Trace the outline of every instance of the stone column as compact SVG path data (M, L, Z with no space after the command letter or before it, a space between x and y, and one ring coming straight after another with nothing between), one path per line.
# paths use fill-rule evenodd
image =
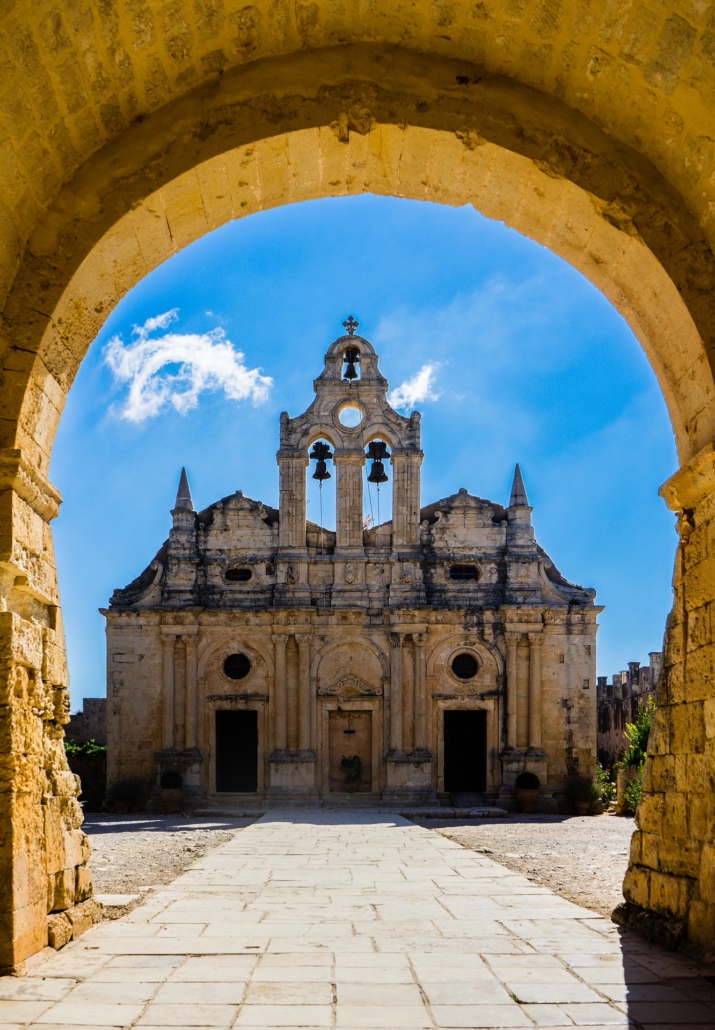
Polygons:
M275 751L287 751L287 707L286 684L286 657L287 635L283 633L277 633L272 636L274 647L274 717Z
M528 740L529 748L541 749L542 731L542 714L541 710L542 696L541 648L544 637L540 634L529 633L529 713Z
M392 752L401 752L403 748L402 703L402 649L403 633L391 632L390 638L391 676L390 699L390 744Z
M507 667L506 703L507 707L507 747L516 749L518 740L517 713L517 648L520 635L516 633L506 633L507 657L506 663Z
M337 473L336 486L336 550L358 551L363 552L363 470L366 459L362 449L358 451L336 450L334 461Z
M298 746L300 751L309 751L311 747L311 699L309 667L310 649L310 634L297 634L296 639L298 646Z
M185 749L197 749L198 743L197 725L198 711L197 684L197 651L198 637L194 634L186 634L184 638L186 658L185 695Z
M175 745L174 737L175 715L174 676L175 635L167 633L162 635L163 661L163 749L172 749Z
M427 704L425 691L426 681L425 655L426 633L413 634L414 648L415 716L415 750L427 750Z
M421 450L393 450L391 461L393 471L393 550L415 547L419 546L420 506L420 476L423 454Z
M277 454L279 469L279 551L304 551L306 547L306 475L305 470L309 463L307 452L281 449Z

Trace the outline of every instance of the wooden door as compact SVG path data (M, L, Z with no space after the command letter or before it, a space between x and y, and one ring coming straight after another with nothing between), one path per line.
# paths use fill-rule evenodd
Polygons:
M372 788L372 711L330 711L329 716L329 758L330 788L331 792L369 792Z

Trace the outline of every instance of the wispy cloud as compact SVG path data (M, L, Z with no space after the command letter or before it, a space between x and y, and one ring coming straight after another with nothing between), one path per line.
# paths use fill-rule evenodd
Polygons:
M425 401L438 399L439 395L433 388L437 363L427 363L411 378L405 381L388 394L388 401L392 407L398 409L412 409L417 404Z
M120 415L125 419L137 423L156 416L169 406L183 414L196 407L202 392L223 390L227 397L238 401L250 399L255 405L266 400L272 383L272 378L260 374L260 370L246 368L243 353L234 347L221 327L202 334L186 334L171 332L155 335L178 320L178 308L147 319L144 324L133 328L133 341L127 344L116 334L105 347L103 357L119 383L128 384L128 394Z

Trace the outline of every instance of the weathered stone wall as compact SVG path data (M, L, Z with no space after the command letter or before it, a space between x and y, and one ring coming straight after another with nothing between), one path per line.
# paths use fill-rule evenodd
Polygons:
M54 631L58 601L48 525L57 501L46 481L52 443L67 392L84 353L112 307L136 281L172 253L228 219L288 201L367 190L476 206L552 248L587 275L629 321L654 366L671 413L682 463L687 462L715 438L712 356L715 351L714 199L715 39L712 5L668 1L654 7L602 0L556 5L539 0L396 4L336 5L332 0L176 3L35 2L10 0L0 19L0 302L4 302L0 349L0 559L5 625L2 665L2 805L3 962L12 966L44 941L44 845L33 822L41 796L40 751L28 729L38 717L23 670L38 667L21 655L27 634ZM669 704L658 745L678 775L681 794L694 790L696 821L712 802L712 785L703 768L706 705L715 694L705 663L715 632L705 618L692 659L672 659L677 683L662 688L693 700ZM668 909L654 865L636 862L628 889L647 879L637 903L690 916L691 938L704 946L714 938L706 917L711 881L709 847L688 844L687 872L665 874L691 886ZM707 558L691 561L687 542L679 559L696 611L715 577ZM682 809L664 806L653 835L689 841L703 826L682 830ZM677 604L668 652L678 654L685 621ZM708 491L692 508L697 527L705 526Z

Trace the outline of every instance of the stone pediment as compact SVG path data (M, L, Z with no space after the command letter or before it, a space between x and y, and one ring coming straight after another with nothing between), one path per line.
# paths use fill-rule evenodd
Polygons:
M377 696L382 694L382 687L371 686L359 676L353 673L348 673L339 678L336 682L329 686L319 687L318 696L342 697L340 698L369 696Z

